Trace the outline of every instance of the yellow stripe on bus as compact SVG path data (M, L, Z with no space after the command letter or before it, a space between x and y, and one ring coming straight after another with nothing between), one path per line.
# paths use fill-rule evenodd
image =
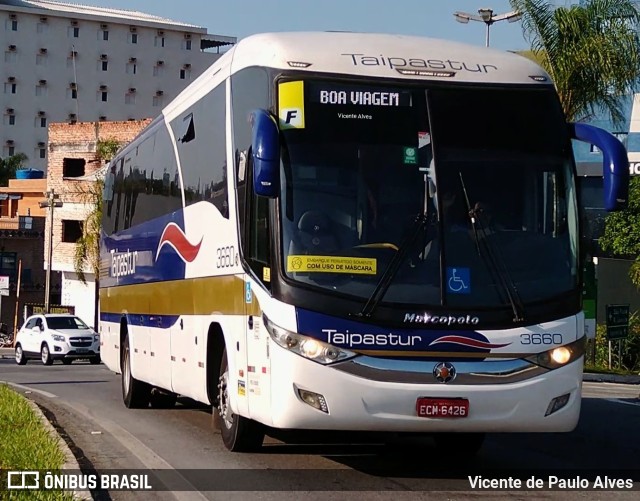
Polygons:
M120 313L156 315L207 315L215 313L229 315L259 315L261 310L256 297L253 293L250 305L245 302L245 282L241 278L233 276L218 276L162 282L154 282L100 289L100 308L103 313Z

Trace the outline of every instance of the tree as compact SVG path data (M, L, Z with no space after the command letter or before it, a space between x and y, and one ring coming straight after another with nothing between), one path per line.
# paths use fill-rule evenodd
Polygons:
M621 125L624 120L623 107L624 101L633 91L640 78L640 41L638 34L640 23L640 11L633 0L587 0L579 5L556 8L547 1L537 0L510 0L511 6L522 14L522 25L525 38L529 41L533 58L548 72L554 82L567 119L572 122L589 120L603 111L609 114L615 126Z
M640 177L633 177L630 182L629 199L628 208L623 211L613 212L607 215L604 234L599 240L600 245L605 251L610 252L619 257L635 259L630 271L630 277L635 286L640 288Z
M91 270L95 278L95 294L94 327L98 330L99 316L98 306L99 298L100 261L100 237L102 224L103 206L103 196L104 180L97 174L96 179L90 182L83 190L81 187L81 196L84 202L91 207L83 226L83 233L76 243L74 259L74 269L79 279L83 284L87 284L85 272L87 268ZM109 161L114 157L121 145L119 141L111 139L97 141L96 152L96 159L102 164Z
M9 157L5 157L4 159L0 159L0 186L8 186L9 179L15 179L16 171L21 168L28 159L27 155L23 153L18 153Z
M102 222L103 194L104 180L97 176L95 180L90 182L87 187L81 190L81 199L91 207L83 226L83 233L76 243L74 262L75 271L82 283L86 284L85 270L88 268L95 274L96 286L99 279L100 261L100 235ZM102 164L109 161L114 157L121 145L117 139L106 139L97 141L96 150L96 159Z

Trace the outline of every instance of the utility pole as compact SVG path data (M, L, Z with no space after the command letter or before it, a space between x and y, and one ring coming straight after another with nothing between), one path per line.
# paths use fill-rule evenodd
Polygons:
M39 202L40 208L49 208L49 218L48 251L46 276L45 289L45 313L50 313L50 297L51 277L51 273L53 253L53 234L54 212L54 207L62 207L63 203L59 199L59 195L55 193L55 189L45 192L46 200Z

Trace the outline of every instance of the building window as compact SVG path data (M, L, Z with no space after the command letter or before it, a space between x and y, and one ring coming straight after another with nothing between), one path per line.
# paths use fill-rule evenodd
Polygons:
M136 103L136 94L134 93L129 93L125 94L125 104L129 104L132 105Z
M104 60L105 61L101 61L101 70L104 71L108 71L108 61Z
M138 42L138 34L136 33L130 33L129 36L129 42L132 44L137 44Z
M6 29L10 31L18 31L18 23L17 19L8 19L6 23Z
M163 36L156 36L154 40L154 46L157 47L165 47L165 37Z
M108 95L107 91L101 91L100 94L100 98L101 102L107 102L108 100Z
M17 53L15 49L11 50L5 51L5 58L4 56L5 63L13 63L17 62Z
M17 92L17 84L14 82L6 82L4 86L4 90L5 94L16 94Z
M62 242L69 243L76 243L83 235L83 221L71 220L62 220Z
M188 39L185 39L183 42L183 49L186 50L192 50L192 40Z
M186 71L185 69L181 69L180 72L180 79L186 79Z
M81 158L63 158L63 177L68 178L81 177L85 175L85 167L86 161Z
M79 27L75 26L70 26L68 29L68 37L71 38L79 38Z
M67 91L67 97L71 99L77 99L77 88L69 88Z
M13 156L15 153L15 146L10 145L6 145L4 149L5 153L5 156Z
M48 30L48 24L45 22L39 22L37 25L37 33L39 34L43 34L47 32Z
M9 114L11 115L6 115L7 123L7 124L12 126L16 124L16 116L13 114Z
M8 275L11 279L15 279L16 272L17 266L17 252L0 252L0 274L4 275Z
M35 91L36 96L47 96L48 92L47 90L47 86L45 85L38 84L37 86L36 84L36 93Z
M107 30L101 30L101 31L99 34L99 39L101 39L104 41L108 41L109 39L109 31Z
M39 148L39 158L41 159L45 159L46 157L46 148Z
M136 74L137 70L137 64L135 61L131 61L127 63L126 68L126 73L129 74Z
M40 125L41 128L46 128L47 126L47 121L46 117L39 117Z
M37 54L36 57L36 65L41 66L45 66L47 61L47 57L46 54Z
M163 75L164 71L164 67L163 65L159 65L157 64L153 69L153 76L158 77Z

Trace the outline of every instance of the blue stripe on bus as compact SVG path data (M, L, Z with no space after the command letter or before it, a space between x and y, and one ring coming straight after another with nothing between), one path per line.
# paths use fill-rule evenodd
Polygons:
M168 329L176 325L180 317L176 315L153 315L131 314L105 313L100 313L100 320L103 322L118 323L118 325L123 317L126 317L128 325L135 326L148 327L160 329Z

